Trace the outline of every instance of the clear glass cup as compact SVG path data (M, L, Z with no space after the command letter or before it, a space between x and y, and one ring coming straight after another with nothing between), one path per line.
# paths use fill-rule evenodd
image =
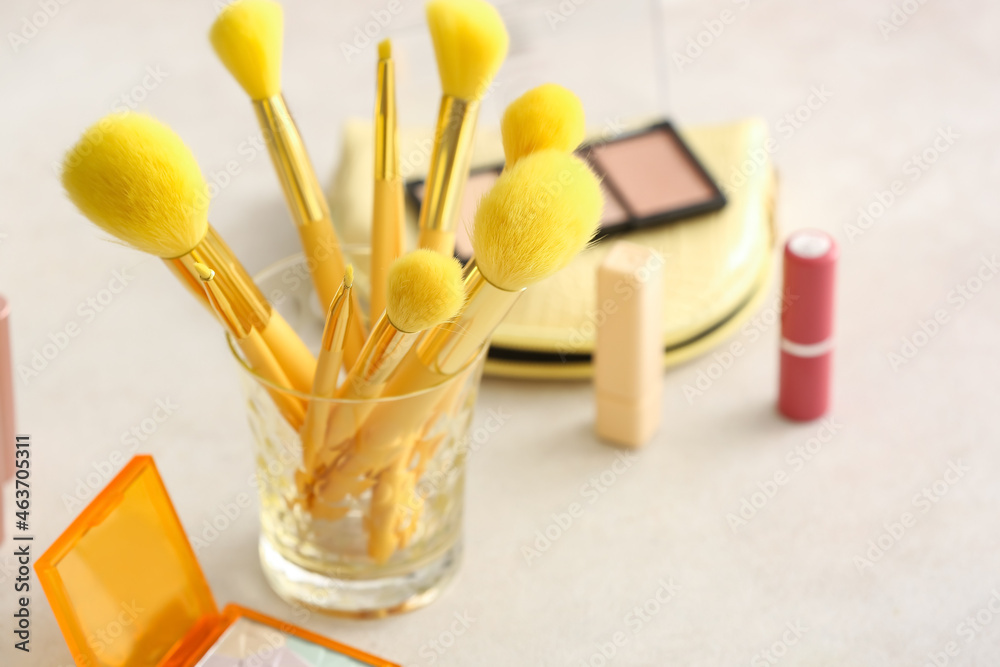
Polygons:
M370 617L411 610L433 601L457 570L460 561L465 467L469 431L485 353L444 383L402 396L362 401L317 398L276 386L253 373L231 338L230 347L241 371L251 428L255 439L258 489L261 507L260 557L264 574L275 592L288 602L324 612L349 616ZM301 255L278 263L255 278L262 291L311 348L317 349L322 332L322 316ZM349 438L331 437L328 443L305 442L274 398L280 394L280 401L295 400L328 424L327 433L349 434ZM356 268L355 286L366 274L367 262L355 255L350 256Z

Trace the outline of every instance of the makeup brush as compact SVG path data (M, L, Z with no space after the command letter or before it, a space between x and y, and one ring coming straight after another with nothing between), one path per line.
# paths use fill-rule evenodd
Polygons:
M397 493L406 488L407 466L407 457L400 455L387 468L379 474L371 496L368 520L369 537L367 550L369 555L376 563L383 564L390 558L400 544L402 536L395 529L404 512L403 498Z
M263 132L288 205L298 230L306 259L321 306L326 309L334 297L345 270L345 263L332 223L328 206L299 132L282 95L280 74L283 36L283 13L281 5L271 0L238 0L224 8L210 30L210 40L220 60L250 97ZM365 334L363 320L357 316L352 321L346 340L344 354L348 366L355 361L364 341Z
M245 328L236 315L219 286L215 281L216 272L202 262L194 262L194 268L203 283L207 299L215 312L243 353L249 366L256 374L277 388L266 388L282 414L296 431L301 427L305 416L305 409L302 401L290 394L278 389L288 389L291 385L289 379L260 335L253 327Z
M419 247L431 249L448 256L453 255L455 230L469 168L473 138L481 100L489 88L507 53L509 38L499 14L493 6L483 0L433 0L427 4L427 18L436 56L443 92L426 184L426 192L419 218Z
M341 400L362 400L377 397L391 379L400 362L416 341L419 333L449 320L459 312L464 300L461 268L457 260L424 249L408 253L393 263L388 274L388 292L386 310L374 327L359 358L336 395ZM319 461L307 461L307 465L337 468L339 475L351 477L370 469L370 461L382 460L382 451L393 442L355 443L353 449L344 447L375 406L369 401L348 406L339 406L334 409L326 433L326 447Z
M492 189L483 197L476 213L472 241L478 263L465 278L466 303L456 318L427 332L406 356L392 380L383 391L382 396L399 396L438 385L465 369L483 349L495 329L526 287L562 269L585 247L596 232L603 205L603 199L598 178L584 162L574 155L554 150L543 150L524 157L503 172ZM413 430L413 418L389 413L392 407L386 404L373 413L364 426L370 437L379 441L391 441ZM433 406L434 392L429 392L422 400L408 399L405 407L416 416L425 415Z
M208 199L206 183L190 150L171 129L148 115L134 113L111 114L89 128L63 161L62 183L70 199L93 223L125 244L161 258L206 307L210 307L194 263L201 262L216 269L215 283L229 305L241 330L256 329L278 361L295 390L308 392L315 369L315 359L286 321L274 311L223 240L207 222Z
M525 93L507 106L501 122L501 132L505 156L505 168L517 162L520 158L537 151L551 149L569 153L575 150L585 138L585 119L583 107L578 97L567 89L556 84L543 84ZM465 263L465 275L469 274L477 264L474 256Z
M424 506L423 498L416 491L416 484L421 479L427 464L445 437L445 433L429 434L438 421L438 417L425 416L422 431L418 437L411 439L407 438L407 445L401 449L402 453L376 476L371 497L368 524L369 535L368 554L378 562L385 562L397 548L405 548L416 529ZM464 382L451 382L430 414L452 419L459 408L459 402L464 386Z
M603 204L599 181L587 165L576 156L549 149L525 157L503 172L491 191L485 195L476 214L473 241L477 255L482 253L482 261L464 280L466 302L455 319L427 331L410 350L380 394L384 396L401 396L425 390L402 401L379 403L362 423L354 423L355 439L374 444L365 451L353 452L328 434L327 443L335 457L324 462L352 476L381 473L399 454L407 455L419 430L447 394L445 381L464 371L480 352L524 288L562 269L586 246L596 231ZM343 497L340 480L319 490L324 498L334 502Z
M351 296L353 290L354 274L352 265L348 265L341 285L333 299L328 310L312 391L313 396L328 399L335 397L343 358L343 349L347 332L350 327L350 320L359 316L353 309ZM311 401L306 412L305 424L302 430L303 460L307 462L313 460L317 449L323 443L330 405L322 401Z
M585 135L585 119L583 107L578 97L571 91L557 84L548 83L529 90L507 106L501 121L501 131L506 164L510 166L526 155L542 150L552 149L572 153L582 142Z
M378 473L372 494L368 554L377 559L387 560L402 538L398 529L404 504L412 497L416 476L408 470L412 457L412 440L420 425L433 418L428 416L453 409L457 397L455 384L442 384L468 367L525 288L563 268L586 246L597 230L603 204L599 181L586 164L574 156L552 148L526 155L504 170L491 191L479 202L472 239L479 264L465 277L466 303L459 317L426 333L405 359L383 395L393 396L440 385L443 391L425 391L397 405L389 402L379 406L362 428L366 438L378 443L405 442L402 455Z
M391 264L403 254L405 233L404 191L400 172L398 126L396 106L394 63L392 59L390 40L385 40L379 44L375 114L375 163L373 212L371 246L371 268L370 311L373 322L385 309L387 271Z

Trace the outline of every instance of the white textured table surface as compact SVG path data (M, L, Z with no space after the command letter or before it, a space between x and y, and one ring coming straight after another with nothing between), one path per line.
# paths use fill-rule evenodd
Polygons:
M1000 665L1000 372L999 183L1000 5L984 0L895 0L916 12L887 37L877 26L894 12L890 0L819 3L800 0L690 0L666 6L667 37L677 51L727 9L733 19L689 66L668 62L672 108L681 123L705 123L761 114L775 131L782 181L778 214L783 230L817 225L841 240L835 435L807 460L792 453L820 434L818 425L790 425L775 416L777 328L741 337L748 351L691 403L682 393L712 361L699 359L664 376L663 429L626 469L591 435L592 397L588 385L485 381L475 423L481 426L492 409L504 423L470 459L466 559L457 582L438 603L416 613L370 623L300 616L269 591L257 567L255 509L245 511L199 557L219 602L237 601L408 665L604 665L603 649L620 665ZM17 383L20 429L34 436L34 549L48 545L77 512L65 502L72 494L93 497L86 480L132 450L154 454L186 528L195 534L243 490L253 464L240 387L218 331L158 262L101 240L62 196L53 166L85 126L111 109L151 71L160 73L141 105L170 123L193 146L206 172L240 159L241 173L215 198L212 219L252 271L297 249L268 159L239 152L256 130L246 99L217 64L204 36L214 13L211 2L4 0L0 9L0 138L0 289L14 304L15 361L21 365L72 324L80 331L36 376ZM285 89L321 174L333 169L340 118L369 110L370 66L344 63L337 48L369 8L289 0ZM33 590L31 655L12 650L13 546L8 539L0 556L0 664L66 666L71 660L40 590ZM585 510L538 558L528 563L521 550L575 501ZM788 480L736 531L726 518L781 471ZM844 230L897 179L906 189L858 236ZM176 407L145 441L132 445L125 434L151 417L159 401ZM800 127L779 124L819 87L831 94ZM16 51L9 36L49 4L60 9ZM942 131L955 137L924 171L911 158L933 148ZM915 338L921 345L906 363L894 369L890 356ZM94 307L118 271L129 284L108 302ZM939 310L945 320L930 337L918 332ZM419 15L421 2L406 0L405 11Z

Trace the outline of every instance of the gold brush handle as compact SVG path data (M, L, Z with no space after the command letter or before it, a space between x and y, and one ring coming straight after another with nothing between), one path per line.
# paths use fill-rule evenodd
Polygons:
M470 370L468 364L474 360L486 341L484 338L462 367L451 373L445 374L421 359L418 349L423 343L422 339L404 358L381 396L399 396L412 391L425 390L404 399L379 403L368 402L348 407L354 412L345 412L338 428L329 430L324 452L314 468L318 496L328 503L340 502L350 493L349 485L359 477L376 475L389 466L396 456L409 454L413 447L413 441L430 420L436 419L438 406L445 402L455 385L444 383L449 380L460 381L453 376L461 372Z
M358 427L366 421L375 405L372 401L364 400L374 398L381 394L386 384L417 338L417 334L410 334L397 331L390 323L385 315L376 324L358 361L352 368L336 395L339 399L360 401L356 403L336 405L331 407L326 426L323 446L310 449L314 454L306 459L307 470L315 470L331 466L343 454L345 443L358 432Z
M408 448L411 439L434 409L441 396L440 385L468 367L488 342L493 332L524 291L510 292L494 287L475 267L466 278L466 304L456 320L439 326L425 333L399 363L398 368L381 392L380 396L399 396L435 387L440 389L412 396L400 401L390 401L362 409L354 409L341 416L342 423L335 429L329 429L323 455L316 460L312 469L317 479L333 468L340 472L342 480L384 469L401 448ZM322 494L328 502L337 502L346 495L344 484L330 480ZM354 435L354 445L346 448L345 443L349 444L350 434Z
M405 487L403 480L408 474L406 469L408 449L398 455L391 465L378 474L376 483L373 489L370 503L368 555L379 564L385 563L395 551L399 543L399 536L395 530L397 524L403 511L403 499L399 494Z
M212 311L194 265L195 261L202 263L216 270L215 282L232 309L237 322L242 330L253 328L259 332L291 383L291 388L306 393L310 391L316 364L315 358L301 339L278 312L274 311L236 257L211 225L204 239L188 254L172 260L165 260L168 266L202 303L208 309Z
M360 414L354 417L347 430L354 433L353 439L336 443L328 438L324 458L314 472L313 492L317 499L330 504L338 503L351 493L352 488L360 478L373 478L390 465L397 457L406 455L412 448L412 439L417 436L427 420L436 418L435 408L448 388L441 386L398 401L393 401L368 407ZM383 421L392 420L392 425ZM348 405L344 409L353 409Z
M344 341L351 319L358 316L351 308L350 294L353 290L353 267L345 275L344 282L330 306L325 323L316 372L312 387L312 396L317 397L309 402L301 434L303 453L303 461L307 463L305 470L311 470L308 466L314 459L318 450L322 447L328 418L332 407L328 399L335 397L342 364Z
M468 272L464 281L466 300L464 307L455 320L439 325L422 337L407 360L414 359L409 368L423 367L440 381L457 373L473 361L490 339L493 333L524 291L520 290L512 292L497 288L484 278L478 267L473 267ZM386 395L399 395L411 392L426 386L427 378L420 373L410 378L401 368L387 389Z
M373 322L385 311L387 291L387 276L390 265L404 253L404 207L402 182L398 178L393 180L376 179L373 212L371 267L370 313Z
M260 332L261 336L277 359L289 378L292 388L300 392L309 394L316 367L316 360L314 356L296 332L280 313L274 310L271 314L268 324Z
M301 427L305 412L303 401L284 390L291 386L290 381L267 345L254 327L247 327L241 324L233 307L215 279L220 274L203 263L196 263L195 268L199 275L207 301L218 318L236 341L253 372L276 387L265 387L279 410L292 427L297 430Z
M282 96L278 94L272 97L254 101L254 108L264 133L272 160L279 177L286 201L300 235L300 239L315 289L324 310L329 306L341 282L346 266L332 223L330 212L301 137ZM347 367L353 365L364 343L365 333L362 318L354 318L345 343L344 358ZM361 313L356 294L352 294L356 313Z
M468 175L479 108L479 101L469 101L445 95L441 101L434 145L419 220L419 247L433 250L447 256L452 256L454 252L454 238L465 185Z
M256 330L251 330L247 336L237 341L250 366L258 375L280 387L288 387L290 381L268 346ZM267 388L268 392L289 424L297 431L301 428L305 417L304 401L286 392Z
M417 496L416 486L422 476L428 462L445 436L441 434L428 439L425 432L437 421L437 416L442 414L452 419L460 406L458 400L466 383L456 381L449 385L448 391L441 397L441 401L425 419L424 431L420 438L414 437L397 460L377 476L372 494L373 504L369 529L369 555L381 562L387 560L393 549L405 547L415 525L401 526L408 512L411 523L418 520L416 513L420 511L423 499ZM393 503L393 510L375 511L374 504L375 498L391 498ZM413 459L419 450L420 459L414 466Z
M399 146L394 67L391 60L380 60L377 70L376 103L374 127L375 138L374 171L374 192L371 246L371 258L370 321L375 322L385 310L387 291L387 273L392 262L403 254L405 234L405 209L403 185L400 172Z

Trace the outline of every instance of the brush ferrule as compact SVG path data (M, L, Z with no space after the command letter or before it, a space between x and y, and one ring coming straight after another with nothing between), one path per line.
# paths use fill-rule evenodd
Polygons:
M395 80L393 60L382 60L378 62L375 116L375 179L389 181L400 179L400 160L398 150L398 124L395 91Z
M475 266L467 276L465 281L466 303L456 319L435 328L422 337L414 350L421 363L436 374L447 377L456 374L474 360L500 323L523 292L523 290L512 292L493 286Z
M281 94L252 102L265 137L268 148L296 223L301 226L329 219L329 211L300 134Z
M465 100L446 95L442 97L423 204L420 213L420 230L447 232L453 234L456 226L472 153L472 146L480 104L478 100ZM453 248L448 248L445 254L451 255Z
M373 329L357 362L348 375L341 392L340 398L369 398L379 395L387 382L398 367L400 362L416 341L418 335L399 331L390 323L387 316L383 315Z
M213 277L203 281L203 286L209 303L219 319L234 338L240 341L248 337L253 329L245 327L236 316L230 304L215 282L213 272Z
M342 284L330 305L324 329L321 345L323 350L327 352L342 349L349 323L349 319L359 315L352 310L352 287Z
M207 307L211 307L202 281L194 264L200 262L215 270L216 275L211 282L221 301L228 304L228 311L232 313L232 323L238 331L247 331L252 327L262 332L271 319L271 308L267 301L230 249L214 229L210 225L204 239L185 255L175 259L164 260L168 266L192 291Z
M333 228L330 212L301 137L282 96L278 94L268 98L254 101L253 105L262 129L290 211L298 229L308 268L321 304L325 309L331 303L340 284L346 267L339 243ZM354 317L345 342L345 359L352 364L364 343L365 331L361 317ZM355 312L360 313L361 309L355 300Z

